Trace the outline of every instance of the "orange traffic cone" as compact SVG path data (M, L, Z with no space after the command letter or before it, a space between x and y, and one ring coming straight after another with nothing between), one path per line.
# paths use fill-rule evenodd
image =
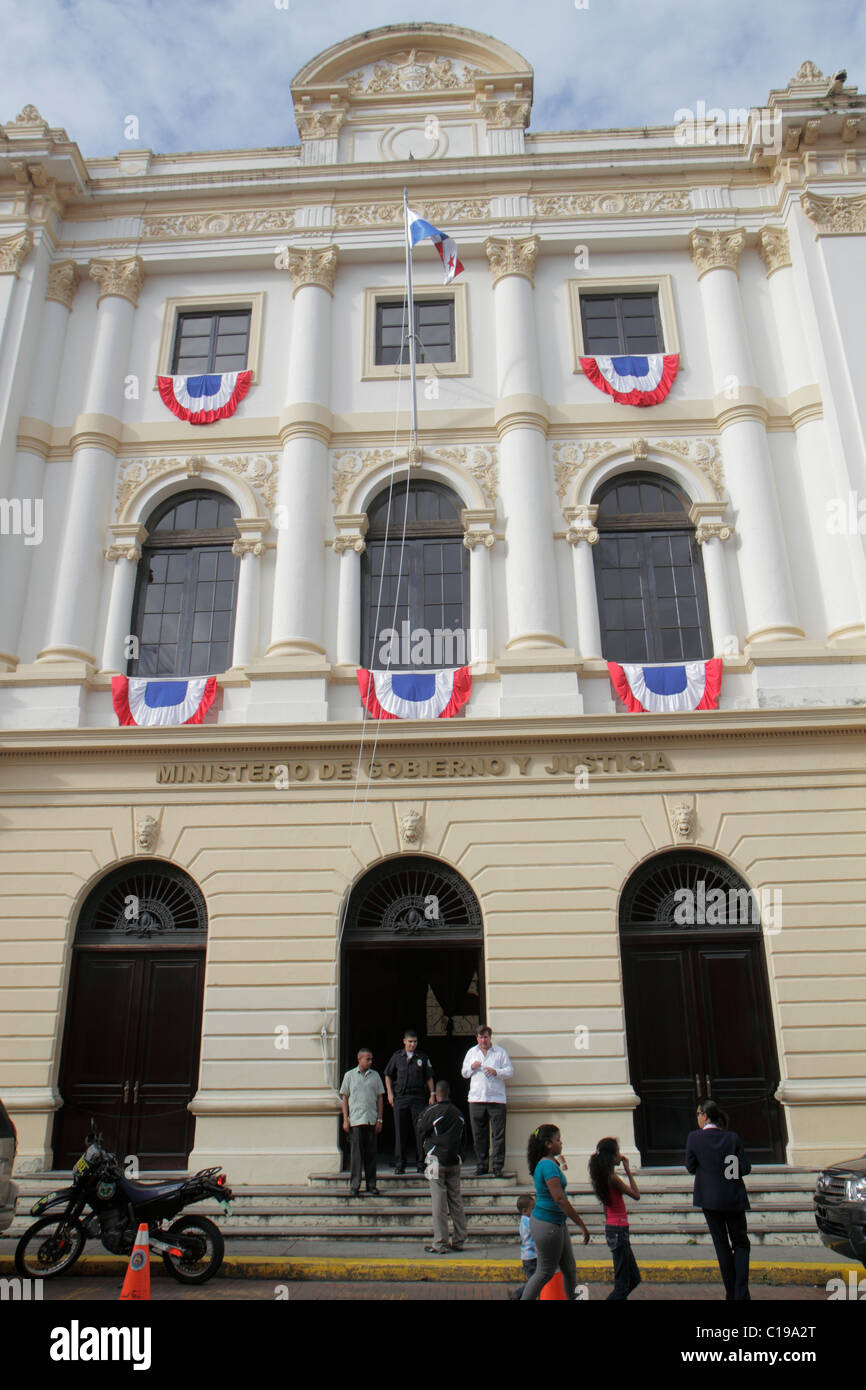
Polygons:
M150 1283L149 1242L148 1227L146 1223L142 1223L139 1228L120 1296L120 1300L151 1300Z
M567 1301L562 1274L560 1271L557 1271L549 1282L543 1287L539 1296L541 1300Z

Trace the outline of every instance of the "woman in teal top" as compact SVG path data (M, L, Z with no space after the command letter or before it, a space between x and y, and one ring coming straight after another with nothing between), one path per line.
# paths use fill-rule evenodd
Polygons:
M542 1289L560 1268L567 1298L573 1300L576 1286L576 1265L566 1222L568 1218L576 1222L583 1232L583 1243L588 1244L590 1237L586 1225L566 1197L566 1179L554 1158L563 1151L560 1132L554 1125L542 1125L530 1136L527 1153L528 1164L535 1183L536 1202L530 1218L530 1230L538 1252L538 1269L524 1287L520 1301L538 1299Z

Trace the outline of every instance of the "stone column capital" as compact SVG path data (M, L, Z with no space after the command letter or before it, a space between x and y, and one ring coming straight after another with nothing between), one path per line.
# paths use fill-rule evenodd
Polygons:
M349 551L360 555L364 553L366 548L364 537L368 528L368 518L365 512L357 514L337 514L333 517L339 533L333 542L333 548L336 554L341 556Z
M33 248L34 241L31 229L27 229L0 241L0 274L14 274L17 278L24 261Z
M495 533L491 530L467 530L463 536L463 544L470 552L475 550L476 546L481 545L488 550L492 549L495 543L496 539Z
M801 207L815 226L817 235L836 234L863 234L866 230L866 195L850 197L840 196L824 196L806 192L801 199Z
M264 536L270 528L270 521L266 518L254 518L235 518L235 524L240 536L232 543L232 553L239 558L249 555L260 557L265 551Z
M776 271L792 265L788 233L784 227L768 225L760 229L758 236L758 250L765 267L767 279Z
M113 539L104 552L105 558L109 563L116 563L122 560L137 564L141 557L141 546L147 538L148 533L143 525L119 523L111 526L109 532Z
M293 297L305 286L314 285L325 289L333 296L338 264L338 249L336 244L318 248L306 248L286 247L282 249L277 264L279 269L288 269L293 282Z
M144 264L140 257L134 256L129 258L117 259L92 259L89 264L89 276L96 281L99 288L97 304L107 297L119 297L125 299L136 307L144 279Z
M724 517L724 508L717 503L707 502L696 502L689 508L689 519L694 526L696 539L699 544L703 544L712 539L717 539L722 542L727 541L734 533L734 527Z
M691 256L697 268L699 279L710 270L721 268L728 268L737 271L739 257L745 245L745 231L741 228L734 229L696 229L691 232L689 240Z
M576 546L582 541L590 545L596 544L599 538L599 533L595 525L598 513L598 505L580 504L573 507L566 508L564 512L565 519L569 522L569 527L566 537L567 543L572 546Z
M541 239L535 235L525 238L488 238L483 245L490 265L494 286L506 275L519 275L528 280L533 286L536 261Z
M71 311L74 299L80 284L80 276L76 263L71 260L64 260L51 265L49 269L45 299L60 303Z

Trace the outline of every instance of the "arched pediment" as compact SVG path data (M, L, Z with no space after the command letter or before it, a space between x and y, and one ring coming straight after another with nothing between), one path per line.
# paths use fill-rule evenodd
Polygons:
M455 25L428 23L383 26L336 43L303 66L290 85L296 103L305 93L318 95L323 86L344 98L401 96L422 93L474 90L476 79L510 77L524 83L524 93L531 97L532 69L528 62L508 45L491 36Z

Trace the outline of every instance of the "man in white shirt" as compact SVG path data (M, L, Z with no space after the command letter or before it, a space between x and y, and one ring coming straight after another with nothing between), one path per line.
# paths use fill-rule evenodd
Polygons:
M496 1178L502 1177L505 1159L506 1093L505 1081L514 1075L512 1064L505 1050L492 1044L491 1029L486 1025L480 1025L476 1033L477 1044L467 1052L462 1068L462 1076L470 1080L468 1100L476 1159L476 1176L486 1176L488 1172L489 1151L492 1146L492 1175Z

